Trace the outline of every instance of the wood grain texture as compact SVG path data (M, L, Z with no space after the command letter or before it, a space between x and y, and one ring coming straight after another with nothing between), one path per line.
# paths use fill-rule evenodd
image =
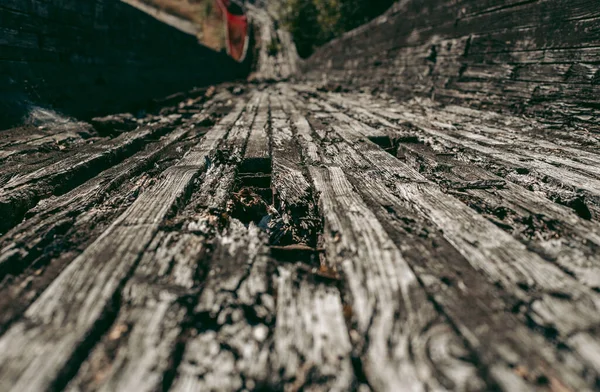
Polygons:
M268 135L269 129L269 99L266 93L261 93L261 98L256 117L251 127L251 132L245 150L241 171L251 173L270 173L271 169L271 165L269 139Z
M579 217L570 210L559 205L550 203L545 199L537 194L503 179L476 166L465 164L452 156L437 155L427 146L418 144L401 144L401 153L413 167L424 173L428 178L446 188L451 193L457 192L457 197L472 208L478 210L491 221L548 259L552 260L579 280L595 289L598 284L598 266L597 251L599 229L596 222L587 221ZM445 170L436 170L444 164Z
M223 235L216 238L208 276L194 310L196 317L195 330L188 340L171 391L217 390L235 391L245 388L250 390L268 387L274 375L269 372L269 357L272 334L270 329L275 317L275 304L270 278L268 260L267 236L252 224L247 228L238 221L232 220L227 231Z
M81 186L63 195L45 200L30 212L33 216L4 235L1 240L0 261L0 269L5 273L24 269L28 264L40 251L61 225L65 225L67 221L74 221L78 214L84 212L104 197L109 192L140 171L151 166L167 148L190 132L190 126L173 131L166 136L162 142L134 155L129 159L112 167Z
M293 77L298 73L300 60L290 33L280 27L277 20L280 6L277 2L265 2L262 4L247 4L247 13L255 29L254 33L256 42L255 55L257 57L255 69L251 72L249 79L255 81L267 82L274 81L287 80Z
M40 199L56 193L67 191L92 176L138 151L149 138L159 136L175 124L178 118L172 118L158 124L143 128L97 145L90 146L85 150L65 159L27 174L13 177L3 185L0 191L0 210L4 217L0 231L6 231L19 222L27 210L34 206Z
M574 167L570 168L561 162L548 162L552 155L545 154L542 160L538 154L528 152L518 153L512 152L511 148L499 147L494 141L486 142L485 138L472 132L459 135L453 133L454 125L437 121L428 115L427 104L423 105L419 100L411 106L407 107L403 105L392 111L373 106L371 112L362 109L362 114L389 128L391 138L401 124L417 129L419 133L433 138L436 142L452 151L458 151L471 161L511 181L535 191L543 192L549 199L572 207L582 218L589 219L598 216L598 191L600 185L596 176L590 173L594 166L582 173L581 168L586 164L572 159L569 154L559 156L559 160L570 162ZM364 102L337 99L337 102L344 102L351 111L361 111L358 107L364 106ZM588 157L595 159L593 154L588 154L584 152L581 159ZM481 157L487 157L482 161Z
M293 209L307 210L310 202L309 185L302 172L302 157L294 138L292 127L288 113L292 110L291 103L282 97L272 101L271 107L272 147L272 157L273 161L272 178L272 188L277 191L279 200L285 203L280 207L291 212Z
M318 83L325 82L332 85L344 85L388 92L402 99L416 95L435 98L442 102L463 104L473 107L530 114L542 118L546 121L570 126L578 123L582 127L594 126L598 118L597 99L598 87L595 77L598 70L593 62L598 53L598 35L583 32L592 30L597 23L598 13L590 1L582 0L572 3L542 1L512 2L496 2L487 8L481 7L478 1L451 2L444 0L420 1L400 1L385 14L371 22L322 47L310 58L305 66L309 79Z
M362 366L370 386L378 390L395 390L406 388L417 391L429 388L442 388L448 383L458 390L481 389L484 385L477 375L476 367L468 361L468 352L458 358L451 355L432 358L430 352L448 352L444 344L461 346L450 327L438 313L421 288L416 277L375 216L355 192L339 166L325 169L310 167L310 173L316 189L320 192L320 205L325 218L325 243L328 259L342 270L347 280L348 289L352 299L352 307L356 328L353 344L362 346ZM410 346L412 355L407 354Z
M277 319L274 331L274 355L276 359L273 370L281 375L282 379L287 381L285 390L297 390L301 389L317 391L347 391L356 382L350 356L352 349L344 318L344 314L339 291L323 282L317 282L305 273L293 268L281 267L278 272L277 289Z
M197 286L210 251L212 238L220 228L220 215L225 209L234 185L234 169L240 159L249 131L248 127L255 115L256 100L252 98L219 147L219 152L228 157L228 161L212 164L200 178L201 184L195 191L186 207L168 222L168 226L181 227L177 232L164 228L158 231L124 288L118 316L104 338L85 362L70 386L71 390L95 390L102 391L135 389L142 391L152 391L167 383L174 373L182 341L188 332L185 326L193 317L191 308L198 293Z
M0 339L0 345L4 347L1 371L4 390L20 390L27 389L44 390L62 382L63 375L73 371L71 362L87 351L97 328L102 329L102 319L110 316L111 309L119 299L121 288L156 233L161 222L185 195L195 177L206 168L206 162L243 110L244 104L229 114L205 135L204 139L177 164L167 170L159 182L142 194L107 230L64 270L28 309L23 319L13 325Z
M526 250L524 245L514 240L492 223L487 221L454 198L444 194L439 188L419 179L420 175L403 163L388 156L375 155L371 158L373 148L367 143L364 148L360 147L362 143L352 134L345 133L344 129L334 124L332 128L340 136L347 141L354 144L371 164L393 175L412 180L405 182L397 182L391 188L395 194L401 195L421 213L436 224L444 232L444 236L470 261L476 269L482 269L494 282L500 282L504 286L510 285L530 287L535 287L543 291L555 292L570 286L569 292L573 293L582 292L582 301L594 307L597 300L595 293L574 280L570 276L533 253ZM567 325L573 326L573 321L567 316L562 321L566 328L565 333L569 334ZM527 264L518 262L518 266L509 267L516 260L528 260ZM486 267L478 263L483 261L490 264ZM592 316L589 326L595 323ZM588 313L582 309L577 312ZM480 239L474 238L481 235Z
M0 390L15 391L197 391L483 391L595 391L600 377L599 336L600 152L597 128L598 34L599 11L591 0L426 0L397 2L386 14L328 44L305 63L304 83L288 80L299 65L289 39L272 20L277 2L259 1L248 7L262 41L253 83L234 83L174 95L155 103L155 113L139 119L121 113L92 121L94 128L76 122L39 129L25 127L0 133L0 186L14 188L14 203L25 194L22 215L0 242ZM67 28L79 40L89 39L87 27L102 20L96 13L109 3L72 6L60 25L52 18L71 4L8 0L0 12L12 15L0 30L0 71L18 72L19 64L6 59L25 54L41 62L54 63L60 41L49 37ZM89 53L90 68L115 71L116 64L103 63ZM138 57L121 59L139 67ZM140 70L141 80L156 70ZM48 67L34 64L31 73Z
M423 178L419 179L419 175L414 173L400 162L394 159L389 154L387 158L380 157L369 158L372 153L377 150L367 144L361 148L354 133L344 134L344 128L330 122L325 123L337 132L337 137L323 128L316 130L326 143L324 149L328 151L329 160L340 165L356 179L354 184L362 195L381 205L381 212L377 215L382 219L387 219L392 222L400 216L404 217L404 223L392 223L391 227L397 227L402 233L397 237L397 241L408 234L406 228L402 229L409 222L419 221L424 218L433 220L436 225L435 214L431 209L422 210L417 206L416 211L420 217L408 218L406 214L410 214L406 209L406 205L418 206L428 198L422 195L418 195L408 190L408 183L414 182L415 189L435 189L424 184ZM510 361L506 363L503 371L499 370L498 354L492 354L494 361L492 367L496 367L495 372L500 372L494 376L499 384L508 383L503 386L509 389L515 389L513 382L521 383L518 379L509 382L506 378L508 375L500 376L514 366ZM548 362L556 362L557 358L546 357L552 350L547 347L537 354L532 354L538 350L542 344L538 341L533 347L529 346L530 354L524 354L521 358L527 357L532 358L536 355L541 355L540 359L535 367L539 367L543 370ZM574 385L585 386L585 373L575 367L570 372L564 373L561 377ZM460 223L479 218L476 213L471 213L471 218L456 215L462 209L456 205L447 210L453 217L448 216L447 222ZM452 230L447 226L440 226L441 232L450 242L449 246L454 247L468 259L474 256L473 254L466 254L459 244L452 240ZM507 257L501 264L505 269L509 260L521 260L520 264L528 264L535 260L535 254L525 254L521 256L513 255ZM473 222L459 230L463 234L470 233L479 235L484 232L481 227L474 229ZM438 249L439 256L430 255L425 258L430 263L434 263L437 257L453 257L449 255L454 251ZM555 283L557 288L564 283L564 279L570 277L553 268L554 273L557 277ZM491 233L484 236L485 240L481 241L470 241L470 243L480 247L484 242L490 244L490 238L498 239L497 235ZM352 147L339 142L339 136L353 142L354 147L360 151L360 155L352 154ZM522 248L517 242L512 242L512 246L506 243L499 248L499 257L511 247ZM573 325L571 317L567 316L561 321L551 324L555 326L561 324L567 328ZM550 266L539 265L530 271L530 276L539 276L540 272ZM414 259L408 255L411 265L420 265L424 250L420 250L421 257ZM420 271L430 277L436 269L429 263L429 268ZM465 290L478 279L473 277L470 282L462 285ZM476 328L470 331L467 340L479 333ZM450 279L451 285L455 285L454 278L443 277L439 278L441 282ZM571 281L575 291L583 289L576 282ZM526 346L523 342L510 344L521 349ZM515 298L519 295L504 284L500 285L509 291L515 293ZM461 280L470 272L462 271L459 275ZM497 257L486 251L486 259ZM508 342L507 341L491 346L495 349ZM505 315L503 323L510 321L511 316ZM521 333L527 335L528 331L521 325ZM440 248L441 245L437 239L435 247L428 249ZM504 312L508 312L511 305L507 304ZM488 299L485 303L491 303L496 300ZM432 233L431 228L423 233ZM564 337L566 338L569 334L566 329ZM593 362L588 362L588 366L594 366ZM452 265L458 265L455 258ZM595 296L589 290L587 295ZM492 225L488 225L489 229L496 228ZM440 283L445 287L450 283ZM575 310L580 305L573 304ZM553 370L551 374L557 374L557 370ZM391 189L403 189L398 192ZM405 245L402 249L411 249ZM399 197L399 200L394 201L394 197ZM519 269L523 269L524 265L520 265ZM590 318L590 326L594 323ZM497 328L505 328L503 324ZM522 338L525 342L530 338ZM537 282L533 287L539 287ZM530 286L525 286L529 292ZM454 322L459 322L461 316ZM488 290L495 290L490 286ZM514 319L513 323L520 323ZM474 347L480 346L477 342ZM558 373L565 370L561 368ZM388 173L382 175L382 171ZM449 202L452 198L446 198ZM418 243L420 235L416 239ZM531 339L537 339L533 335ZM537 262L542 262L540 258ZM487 275L491 271L486 271ZM582 314L587 312L582 310ZM370 165L372 169L368 170ZM468 306L463 305L466 309ZM472 263L472 259L468 262ZM391 195L386 195L391 192Z

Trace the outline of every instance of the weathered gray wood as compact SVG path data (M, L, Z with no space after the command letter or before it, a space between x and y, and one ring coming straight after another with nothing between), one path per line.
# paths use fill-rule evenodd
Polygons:
M446 354L436 358L427 357L429 350L450 353L444 347L448 345L466 353L443 316L436 312L425 292L421 290L417 279L374 215L354 191L341 170L325 157L325 161L314 162L308 167L316 190L320 195L320 207L325 219L324 239L327 257L332 266L343 272L351 301L352 319L357 328L351 332L352 342L355 347L360 347L359 354L364 372L370 386L378 390L442 388L449 382L458 390L483 388L485 384L478 376L475 365ZM304 129L298 140L305 154L317 149L306 123L298 121ZM329 167L322 169L313 165L319 162ZM429 332L439 336L435 338L427 337ZM412 356L407 353L407 344L411 347ZM435 350L430 344L436 345Z
M296 109L296 101L292 101L292 105L286 107L290 116L290 121L295 130L296 135L296 140L302 149L303 159L305 164L316 164L322 161L320 154L320 152L312 137L310 125L304 116ZM284 89L286 96L289 97L293 94L290 89Z
M19 222L27 210L32 207L42 198L47 197L55 193L68 191L83 181L138 151L149 138L158 136L174 126L179 119L176 117L123 135L113 140L91 146L85 151L25 175L11 178L0 190L0 211L4 218L0 224L0 231L6 231Z
M361 160L360 156L349 154L352 149L349 145L340 144L340 148L334 148L330 149L330 159L339 164L345 169L352 172L352 176L357 176L357 184L360 193L368 195L369 198L380 201L382 211L379 216L383 216L393 221L395 216L406 216L405 205L411 205L420 206L428 199L419 191L418 195L409 190L410 182L414 183L416 189L427 189L429 193L433 188L428 186L416 178L416 181L410 177L415 177L408 168L400 169L404 166L399 162L395 161L389 154L387 159L380 155L376 158L369 158L374 148L366 146L360 149L362 155L365 157ZM503 243L494 256L494 251L490 252L490 247L486 251L486 256L479 260L488 260L496 257L505 258L501 264L504 270L511 263L524 264L516 268L522 272L529 268L529 264L535 260L537 265L535 269L530 270L528 274L533 277L538 278L541 272L547 270L548 266L540 264L541 260L536 255L527 253L521 256L504 252L512 248L514 253L519 248L519 244L502 241ZM471 218L459 214L461 208L454 206L448 208L447 212L452 214L452 218L447 218L446 223L451 224L460 224L471 221L470 226L463 226L460 231L459 235L464 235L469 233L478 235L485 232L481 226L477 225L477 229L473 229L474 225L473 219L478 220L479 218L473 213ZM569 328L573 328L578 322L573 323L574 319L579 319L572 313L562 319L560 316L549 316L561 320L552 320L551 325L558 328L560 332L564 333L563 337L568 336L570 332ZM574 297L570 297L563 305L567 306L570 312L574 312L583 315L594 310L584 311L585 307L594 303L594 294L589 292L583 296L592 296L589 300L584 300L583 303L589 305L578 304L574 303ZM542 355L535 366L539 367L541 363L543 369L544 365L547 361L554 362L558 359L547 359L544 357L548 355L552 356L551 350L547 348L543 349L541 353L533 355L541 345L538 341L533 347L528 348L529 352L522 354L523 358L532 358L536 355ZM464 247L451 238L457 233L448 226L440 226L443 230L443 236L447 238L454 247L468 259L474 257L473 253L464 253ZM585 382L580 379L585 373L576 367L569 372L564 373L562 377L575 385L585 385ZM431 275L435 269L432 264L436 261L436 257L451 257L452 250L446 249L437 256L431 255L425 258L429 263L430 267L421 272L427 275ZM423 214L423 216L415 219L430 219L439 225L436 219L436 213L429 203L429 207L422 209L424 207L417 207L417 214ZM553 274L556 274L555 289L550 289L550 292L556 292L557 287L562 287L570 278L567 274L562 277L560 271L554 270ZM361 145L356 139L354 134L348 135L344 135L343 128L337 128L337 125L333 125L333 129L339 131L338 135L354 141L356 147ZM528 331L521 326L521 334L525 332L525 336L520 338L523 342L514 342L508 344L521 349L524 347L524 343L530 339L526 337ZM504 370L499 370L497 366L501 363L491 363L490 367L495 368L494 372L499 372L496 376L506 373L507 366L513 366L509 360L504 366ZM585 290L579 287L575 282L570 282L571 288L566 290L570 293ZM490 239L497 239L498 235L492 234L488 234L483 237L488 244L493 241ZM500 341L491 347L494 351L511 340L506 338L504 342ZM526 287L528 291L543 287L542 283L537 282L532 287L529 283ZM504 283L502 285L509 292L518 298L520 295ZM470 338L479 334L476 329L470 331L466 339L470 342ZM477 247L483 245L484 241L471 240L470 243ZM337 137L330 135L326 135L326 140L335 141ZM459 275L461 280L470 272L464 271ZM510 390L515 386L510 383L503 386ZM464 324L460 316L453 322ZM589 325L594 325L593 317L588 320ZM473 282L465 283L462 287L469 287ZM506 314L504 322L508 322L511 318ZM536 312L535 305L527 310ZM392 181L394 175L402 181ZM545 318L550 315L546 311L542 311ZM368 169L369 163L375 170L369 171ZM487 270L484 272L488 275L494 271ZM380 172L388 172L389 174L381 176ZM585 330L586 321L580 326ZM406 236L407 232L403 230L401 236ZM529 312L529 317L539 320L539 318L532 316ZM431 250L425 251L421 249L420 253L431 252ZM501 376L498 381L501 385L503 379ZM398 197L401 199L394 202L394 197ZM509 312L508 305L503 312ZM497 354L492 354L492 358L497 358ZM474 347L476 348L480 345L475 342ZM484 303L495 302L491 299ZM463 308L468 309L468 306L462 304ZM440 282L444 282L444 276L442 276ZM502 331L504 324L498 328ZM556 301L550 300L547 305ZM402 228L406 223L398 225ZM435 247L440 247L439 241ZM411 259L411 264L416 261ZM468 261L473 264L473 259ZM451 263L456 265L456 260ZM472 265L477 269L482 268ZM491 225L487 229L492 230ZM474 282L478 278L472 278ZM533 335L531 339L537 339ZM318 130L317 133L324 134ZM561 327L566 329L560 331ZM560 368L559 372L565 370ZM516 320L512 323L519 323ZM390 211L395 211L392 215ZM452 303L456 306L456 301ZM390 193L395 196L389 196ZM420 262L419 258L415 259ZM405 245L402 249L406 249Z
M600 14L592 1L407 0L399 2L385 15L328 45L309 61L308 84L226 85L213 111L224 117L197 146L198 131L178 128L157 142L150 134L136 148L149 144L147 151L128 150L118 158L96 147L116 143L91 134L94 147L67 132L35 136L30 142L0 135L1 187L67 162L76 163L96 153L108 155L89 164L90 171L63 187L52 180L84 169L67 167L67 174L36 177L23 186L38 193L25 199L28 218L0 240L0 272L13 272L0 282L0 390L269 390L554 391L597 390L600 368L598 337L600 214L600 185L597 89L600 72L596 25ZM288 34L281 33L264 6L278 5L268 1L249 7L263 41L255 80L275 81L292 74L296 65ZM161 118L176 113L185 126L202 121L202 98L177 103L179 94L159 103ZM56 9L38 0L31 10L15 0L6 0L12 16ZM38 52L34 26L22 17L24 43ZM260 205L260 213L243 217L241 194ZM3 31L15 38L20 26L11 19ZM93 23L93 8L82 16Z
M587 174L551 164L524 154L519 154L487 144L476 142L467 138L454 136L449 131L449 125L439 123L425 114L420 114L421 110L414 110L400 107L394 111L378 108L371 106L369 111L362 109L362 113L376 120L382 119L409 124L438 142L452 149L457 149L467 156L476 164L481 162L481 156L489 158L481 164L490 162L501 166L507 179L527 187L532 187L543 192L551 199L560 201L565 204L572 204L571 200L580 200L584 195L585 203L581 215L587 218L591 217L596 219L599 210L598 195L600 188L600 183L598 179ZM364 102L355 102L344 100L348 107L358 111L360 106L364 106ZM525 177L519 173L523 169L527 172ZM577 203L574 208L578 207L581 203ZM535 184L530 184L535 178ZM392 127L391 132L396 128Z
M112 168L95 179L69 193L54 199L48 199L48 204L35 210L39 213L15 228L3 238L5 247L0 251L3 257L2 274L7 274L0 285L0 318L1 330L5 331L13 320L19 317L25 310L62 270L90 244L122 213L134 202L140 193L147 189L169 163L178 159L189 146L195 144L201 137L201 133L170 147L162 153L158 153L161 148L160 144L141 154L142 158L148 154L149 161L127 161L113 168L122 169L115 172ZM149 165L151 170L142 173L138 171ZM160 162L155 162L157 157L154 152L161 156ZM163 142L168 144L171 142L167 136ZM175 131L172 136L177 137L180 132ZM134 167L138 165L143 165L138 170ZM185 134L189 130L180 130Z
M583 220L568 209L548 201L535 193L506 181L476 166L466 164L448 155L435 154L423 144L401 144L401 153L414 169L418 169L430 179L444 187L459 189L456 194L459 199L480 212L498 226L504 229L533 249L555 262L586 285L596 289L600 284L600 259L596 249L600 244L600 228L596 222ZM499 184L499 186L492 185L485 189L477 189L472 185L478 183Z
M276 33L271 19L266 11L259 8L250 7L250 13L249 14L258 31L254 34L259 41L258 46L259 50L258 52L257 69L251 78L261 81L270 81L279 79L278 68L276 62L276 56L271 56L269 52L269 47L273 41L276 42Z
M554 164L564 165L573 169L577 169L597 176L598 172L596 168L600 163L600 156L597 151L593 152L586 151L584 143L576 143L572 140L569 144L565 145L568 139L564 139L565 135L554 132L550 138L540 138L540 129L544 126L534 119L525 119L514 116L504 115L454 106L450 106L446 108L434 108L427 110L429 116L441 124L453 125L450 129L463 130L459 135L482 135L496 145L509 150Z
M169 168L159 182L145 192L92 244L61 273L58 277L28 309L23 319L13 325L0 339L0 344L3 348L0 360L0 372L4 390L21 390L26 389L45 390L55 383L62 383L61 377L73 371L69 366L78 353L86 352L102 324L97 323L104 317L110 317L112 304L117 300L119 291L166 216L185 195L195 177L206 167L206 162L243 110L245 105L241 104L205 135L204 139L176 165Z
M179 232L160 231L145 252L135 272L124 288L120 312L112 327L82 366L78 374L68 388L72 390L129 390L150 391L158 389L177 364L174 357L185 333L184 326L189 316L189 299L197 295L197 278L202 260L206 257L210 238L218 227L219 217L201 209L192 214L184 212L183 216L175 218L182 228ZM200 189L201 197L193 202L196 206L225 205L227 192L218 192L215 198ZM203 185L214 186L212 178L224 184L226 175L221 168L213 167L202 177ZM226 186L230 192L233 185L233 177Z
M304 177L301 166L302 162L301 153L293 139L293 132L289 117L286 112L290 110L291 102L272 98L271 104L272 150L273 167L272 172L272 187L276 193L276 198L285 203L279 207L290 212L298 208L301 211L307 211L310 203L310 186Z
M155 391L161 384L166 370L171 366L172 356L183 328L183 323L187 314L185 300L193 291L196 265L205 250L204 237L186 233L169 233L159 232L144 254L135 272L124 288L117 319L87 359L82 364L77 375L66 390L75 391L111 391L122 390Z
M335 287L314 281L305 273L299 273L297 269L285 266L279 268L279 276L277 280L277 319L274 331L274 339L273 356L275 357L274 372L279 373L286 384L285 390L338 391L348 391L356 380L350 358L352 349L344 318L344 314L339 291Z
M300 244L311 247L316 247L317 237L317 230L320 220L317 214L309 183L306 179L300 149L294 140L293 129L289 115L291 104L287 99L280 97L271 97L271 122L272 164L271 187L273 191L275 212L270 223L271 229L271 243L275 245L296 245Z
M175 357L183 336L188 332L183 330L185 321L190 318L188 300L195 297L201 268L199 264L206 258L210 248L210 242L221 222L220 211L224 211L234 184L234 167L226 162L214 162L200 178L201 183L187 208L168 222L181 228L176 232L160 230L152 243L145 251L135 271L124 288L120 312L111 329L85 362L70 387L74 390L96 390L103 391L135 389L141 391L154 391L175 372L176 361ZM254 117L257 100L252 98L240 118L235 123L218 149L234 164L240 161L240 156L249 133L249 125ZM111 337L118 334L125 327L127 333L117 342ZM117 354L111 355L114 350Z
M295 75L298 71L300 60L290 33L278 27L277 20L279 11L277 8L279 5L275 2L267 2L262 4L247 4L248 15L256 29L255 34L257 42L257 63L255 68L249 78L250 80L271 82L272 81L286 80ZM269 8L276 8L272 10Z
M47 199L31 211L33 216L15 228L3 238L2 244L7 246L1 251L5 263L3 273L10 272L0 283L0 329L3 333L15 318L19 318L25 310L65 267L102 233L110 224L134 202L140 193L147 189L161 172L184 154L189 148L197 143L205 132L205 128L190 129L207 118L206 114L200 113L194 115L175 131L156 143L150 142L148 149L108 170L86 183L64 195ZM220 93L214 98L216 104L229 98ZM189 134L185 139L173 144L173 139L179 138L183 134ZM143 168L147 169L142 173L136 173ZM22 268L30 266L21 273ZM206 105L208 111L211 104Z
M567 152L578 153L571 155L571 158L578 159L579 152L585 155L589 152L598 153L599 135L591 130L582 128L558 127L544 123L544 118L524 118L512 115L502 114L484 110L476 110L461 106L453 105L449 105L445 107L440 107L440 111L446 113L450 116L459 116L462 118L466 117L468 123L472 122L492 126L502 125L501 130L510 131L513 137L525 137L528 142L537 143L541 146L547 146L552 145L552 147ZM518 132L512 132L513 129Z
M83 213L100 200L109 192L143 169L151 166L167 148L190 133L190 126L178 129L164 137L162 142L134 155L129 159L108 169L84 184L63 195L46 199L30 212L34 215L11 230L0 239L0 270L3 275L9 272L23 270L29 263L52 238L58 227L74 221L79 213Z
M38 256L30 260L29 267L22 271L14 270L0 282L0 333L4 333L14 321L20 319L26 310L63 270L70 263L89 245L103 233L110 225L116 219L136 200L138 196L152 184L158 174L159 173L145 173L135 176L129 181L124 182L120 187L108 193L93 207L77 215L75 220L64 220L64 227L59 220L54 236L50 236L50 241Z
M235 158L239 159L249 138L251 128L255 119L257 109L262 101L266 99L264 95L255 93L250 96L247 103L244 114L240 118L233 126L229 132L221 147L221 150L226 151L230 158Z
M60 118L60 121L38 126L31 125L9 130L2 131L0 138L0 161L2 165L0 172L0 178L15 174L16 167L43 159L47 159L53 155L63 155L68 151L79 148L85 144L98 139L92 127L88 124Z
M30 217L0 238L0 274L3 276L8 273L15 275L34 261L38 264L50 253L45 251L48 247L59 248L72 240L72 236L63 238L55 235L66 229L78 220L83 221L90 210L94 211L95 204L101 203L108 193L118 189L124 182L145 169L151 172L160 168L164 164L156 165L158 159L175 159L198 140L205 132L200 125L211 118L215 105L227 98L219 94L214 99L206 102L202 111L185 120L178 128L155 143L151 141L146 149L103 172L80 186L61 196L54 196L44 200L27 213ZM103 215L95 212L96 219ZM186 102L185 107L189 106L191 102ZM78 232L77 237L83 237ZM179 144L175 149L174 143Z
M490 376L503 390L512 391L522 388L526 390L545 389L543 383L538 385L538 378L548 377L552 384L565 384L577 389L584 389L592 382L583 360L566 352L557 354L552 343L545 342L541 336L530 330L519 316L530 317L531 308L508 296L501 285L495 286L481 277L443 237L443 233L431 228L430 223L406 208L405 201L390 195L385 186L357 173L353 183L394 238L394 242L400 246L404 255L437 304L449 318L477 355L478 361L486 366ZM527 373L514 375L512 369L520 367L527 369Z
M564 327L564 332L568 335L573 327L586 329L585 325L592 325L596 322L591 314L599 300L593 291L588 289L554 266L544 261L497 227L452 197L444 194L437 187L423 181L397 182L392 188L405 198L444 231L444 235L473 265L477 269L484 271L492 280L500 282L509 289L511 285L524 285L540 290L554 293L564 291L569 292L573 299L577 298L582 302L578 306L575 301L569 301L572 307L584 306L578 310L572 309L584 318L574 323L574 313L564 317L556 316ZM368 161L393 175L398 175L408 178L418 176L424 179L412 169L392 157L379 154L373 156L373 149L367 145L361 150ZM354 142L359 150L362 143L335 126L332 126L340 136L350 142Z
M375 216L354 191L339 167L323 169L311 166L309 170L316 189L320 192L320 205L325 218L325 246L329 261L343 270L352 300L353 319L357 324L356 331L352 332L353 344L362 346L362 366L370 385L377 390L394 390L409 389L417 391L429 388L443 388L452 385L455 390L482 389L485 384L478 377L475 365L467 360L458 359L451 355L432 358L427 354L432 351L448 352L444 345L460 347L459 340L445 320L437 312L420 286L416 277ZM466 359L469 355L464 351L460 358ZM429 333L442 335L434 339Z
M256 172L270 173L271 169L271 162L269 148L268 128L269 126L269 100L266 93L262 92L261 98L257 114L251 129L251 132L247 143L241 170L247 172L258 173Z
M576 3L556 2L496 2L480 8L480 2L472 1L451 2L442 0L414 1L398 1L392 11L324 46L305 64L309 79L318 83L324 81L334 86L338 85L355 89L364 88L379 92L384 91L403 99L407 96L435 97L438 101L454 103L472 107L489 107L499 110L528 113L565 127L582 126L594 126L598 119L597 98L598 86L594 78L597 69L594 59L598 57L597 34L579 33L591 30L599 16L590 1L582 0Z
M195 328L187 342L171 391L192 391L205 390L236 391L244 388L251 390L269 386L274 375L270 373L268 358L271 350L272 333L270 329L275 317L275 302L270 280L268 257L267 236L252 224L247 228L238 221L232 220L227 231L216 239L210 267L201 295L195 308L196 320Z
M509 375L516 363L527 363L527 367L535 373L548 373L554 377L559 376L563 381L581 388L587 384L578 373L584 373L579 365L568 370L558 363L560 358L554 355L552 345L545 343L541 337L534 334L519 320L510 314L510 307L519 305L514 300L504 304L501 298L505 295L488 282L481 278L458 253L451 244L442 239L443 234L436 235L435 229L428 227L431 223L423 222L423 218L406 209L406 202L390 194L388 187L380 185L386 183L386 177L378 175L373 171L366 175L360 172L352 172L353 183L360 194L374 205L380 205L379 209L372 207L378 218L387 224L386 231L396 233L394 240L401 248L404 256L411 265L419 272L418 276L426 284L428 291L456 325L470 345L479 355L479 360L486 364L493 379L505 390L515 390L520 386L533 389L536 383L526 377L524 381ZM557 364L558 368L548 371L547 363ZM463 298L451 295L455 287ZM478 298L481 302L472 303L473 298ZM453 274L453 270L461 271ZM345 167L350 171L352 167ZM480 310L479 303L483 305Z
M352 134L357 138L382 138L387 136L386 133L360 122L341 112L327 102L319 99L311 99L310 101L314 103L322 109L320 111L327 112L330 116L336 120L336 126L343 127L346 133ZM313 114L318 117L318 112Z

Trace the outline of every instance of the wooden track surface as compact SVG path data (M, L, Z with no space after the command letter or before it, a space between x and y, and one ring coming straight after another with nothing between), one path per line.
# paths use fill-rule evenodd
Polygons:
M0 244L0 378L2 391L225 390L331 390L574 391L595 390L600 367L598 331L600 298L599 153L594 146L553 130L550 138L534 119L439 104L426 98L403 101L355 93L333 93L305 84L278 83L237 88L220 86L139 121L137 129L102 137L82 124L55 130L47 138L26 137L40 131L23 129L3 139L2 209L19 212L4 216Z
M40 126L29 125L0 132L0 392L47 391L341 391L572 392L600 390L600 147L598 133L598 11L592 1L427 0L398 2L387 14L318 50L305 64L300 61L289 36L273 20L272 1L248 6L258 43L257 66L248 83L225 84L174 95L145 115L117 114L81 123L64 119ZM266 43L281 48L269 54Z

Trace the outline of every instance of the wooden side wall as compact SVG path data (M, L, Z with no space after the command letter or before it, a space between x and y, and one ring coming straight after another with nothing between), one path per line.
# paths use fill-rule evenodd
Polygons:
M195 37L161 23L150 16L118 0L1 0L0 5L0 127L18 121L31 103L52 107L69 115L86 116L126 109L132 105L196 86L244 76L247 70L224 54L215 52L199 45Z
M390 93L401 98L425 96L444 102L466 104L473 107L528 114L562 125L574 123L593 128L600 118L600 7L597 0L401 0L383 16L320 48L309 60L306 65L309 78L350 88L365 87Z

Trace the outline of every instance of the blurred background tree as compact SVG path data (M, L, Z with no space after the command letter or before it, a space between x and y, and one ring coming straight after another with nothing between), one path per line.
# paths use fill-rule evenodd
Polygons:
M284 0L281 17L286 27L292 35L296 44L299 55L304 58L310 56L316 48L336 37L369 21L382 14L393 4L396 0Z

